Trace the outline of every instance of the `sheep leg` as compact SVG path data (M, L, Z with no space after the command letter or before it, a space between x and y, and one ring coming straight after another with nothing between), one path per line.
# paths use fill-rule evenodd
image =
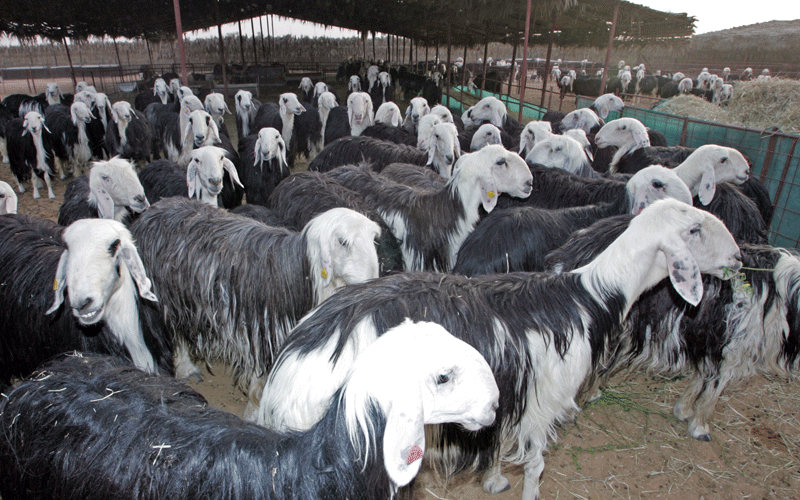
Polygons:
M66 173L64 168L63 163L60 158L56 157L54 159L55 167L60 173L60 179L65 181L66 177Z
M265 379L254 374L251 377L248 390L248 401L243 415L243 419L252 422L256 422L258 414L258 410L265 383Z
M52 189L51 181L49 172L45 171L44 174L45 181L48 191L48 197L51 199L55 199L55 195Z
M5 138L0 138L0 154L2 154L2 163L9 163L9 160L7 150L7 143Z
M39 190L40 187L43 187L42 182L42 180L34 173L33 172L32 179L32 183L34 192L33 194L33 198L36 199L40 199L41 197Z
M694 409L694 414L689 421L689 433L694 438L703 441L711 441L709 425L715 412L715 408L720 396L734 375L732 371L723 369L721 375L706 381L705 389L699 396L695 402Z
M26 190L25 188L20 181L18 177L14 173L14 177L18 184L18 189L21 194L26 192Z
M674 415L679 421L687 422L694 416L694 403L703 391L705 386L705 380L701 375L696 373L691 380L689 386L676 403L673 410Z
M188 347L184 341L178 340L176 343L174 350L174 359L176 379L181 380L193 377L199 382L203 381L202 373L200 369L191 359Z
M510 489L510 484L507 478L501 474L501 462L499 459L495 459L494 463L487 469L483 476L483 487L486 492L492 494L500 493Z
M524 484L521 500L537 500L539 497L539 483L541 474L544 469L544 460L540 451L532 460L524 465Z

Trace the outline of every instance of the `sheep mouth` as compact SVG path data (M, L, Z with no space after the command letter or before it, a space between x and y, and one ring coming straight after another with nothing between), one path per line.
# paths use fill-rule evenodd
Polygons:
M128 207L133 211L138 213L142 213L143 211L149 207L149 203L142 203L134 202Z
M475 419L471 419L465 420L460 423L462 427L469 431L478 431L485 427L491 425L495 420L495 415L496 414L492 413L491 418L482 419L482 420Z
M222 187L216 187L210 186L207 188L210 195L215 196L219 195L222 191Z
M83 312L77 309L73 308L73 313L83 325L90 325L94 324L98 322L102 319L104 311L103 307L99 307L99 308L91 310L92 311Z
M749 177L749 175L745 174L741 175L739 175L736 177L737 181L739 181L742 183L747 181Z
M198 148L203 146L204 144L204 139L202 140L195 139L194 142L195 147L197 147Z

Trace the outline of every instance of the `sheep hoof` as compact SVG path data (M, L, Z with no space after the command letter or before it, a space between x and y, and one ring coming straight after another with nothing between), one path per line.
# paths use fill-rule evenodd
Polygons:
M589 397L587 402L593 402L597 401L601 399L603 394L602 390L598 389L593 395Z
M690 422L689 429L689 434L695 439L706 442L710 442L711 438L709 430L706 425L692 425Z
M711 436L708 434L701 434L697 436L692 436L696 439L700 441L709 442L711 441Z
M508 480L503 475L499 475L486 480L483 484L483 487L486 492L492 494L497 494L501 493L510 489L510 484Z

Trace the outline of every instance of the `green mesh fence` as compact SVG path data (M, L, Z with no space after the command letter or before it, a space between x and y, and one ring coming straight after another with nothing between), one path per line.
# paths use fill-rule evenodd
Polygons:
M508 111L511 116L517 117L519 112L519 100L515 98L478 89L471 91L464 87L464 95L468 95L476 99L481 99L488 96L493 96L499 99L506 104ZM469 107L459 100L461 93L462 87L451 87L451 94L450 103L447 102L447 96L443 94L441 103L454 109L459 109L463 112ZM523 116L533 120L541 120L548 109L532 104L526 102L523 107Z
M763 181L770 194L775 212L770 228L770 243L775 246L800 249L800 179L797 174L800 167L800 151L797 147L799 136L776 132L762 131L718 124L664 113L652 110L626 106L621 116L636 118L648 127L663 132L670 145L680 145L688 147L698 147L705 144L715 144L736 148L751 160L751 174ZM578 96L575 103L578 108L590 106L594 99Z

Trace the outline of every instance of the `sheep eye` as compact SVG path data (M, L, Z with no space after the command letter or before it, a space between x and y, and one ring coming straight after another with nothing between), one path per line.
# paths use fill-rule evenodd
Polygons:
M726 163L728 159L729 158L725 157L721 159L720 163Z
M657 189L661 189L664 188L664 184L660 181L655 180L655 181L652 182L652 186Z
M690 230L690 234L699 234L701 231L701 229L698 225Z
M627 128L626 124L625 126L624 124L621 128L621 130L626 130Z
M347 245L347 243L343 238L339 237L338 240L339 244L346 247Z
M116 239L109 247L109 253L113 256L115 255L121 243L120 239Z
M192 123L193 121L193 119L191 118L188 119L189 123Z
M496 161L496 165L506 165L507 162L505 158L501 158Z
M288 101L287 97L286 99L285 97L283 100L284 103L287 103Z
M442 385L448 383L451 379L451 372L440 374L439 374L437 378L437 385Z
M237 100L240 101L241 101L241 96L237 96Z

